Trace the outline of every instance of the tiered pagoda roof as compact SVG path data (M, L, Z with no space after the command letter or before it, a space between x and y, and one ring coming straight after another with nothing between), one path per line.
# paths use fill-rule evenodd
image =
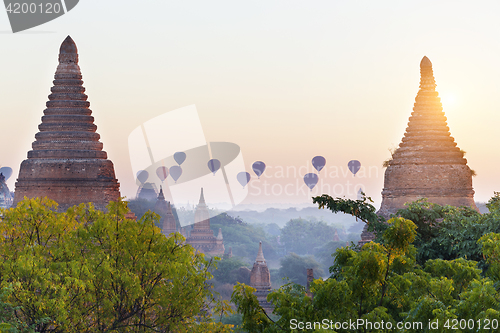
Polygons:
M75 42L68 36L60 46L59 62L49 97L39 130L32 145L32 150L28 152L28 158L22 162L16 185L14 205L25 197L47 197L59 203L59 208L63 210L71 206L85 202L93 202L97 209L104 209L109 201L117 201L120 197L118 181L115 176L113 164L107 157L96 129L83 84L81 71L78 62L78 54Z
M272 313L273 305L267 301L267 296L271 289L271 285L270 272L263 254L262 246L262 242L259 242L259 248L257 256L251 271L250 280L250 286L256 289L255 294L262 308L267 312Z
M210 227L210 217L207 205L206 204L202 187L200 195L200 199L195 211L194 222L193 228L190 233L189 237L186 238L186 243L192 245L196 250L212 256L224 256L225 248L223 244L223 239L222 232L220 229L217 237L214 236L214 232Z
M160 223L163 234L168 237L171 233L175 233L177 231L177 227L175 217L174 217L170 202L165 200L165 199L162 187L160 185L160 192L158 196L154 207L154 211L159 214L161 218Z
M403 208L405 203L413 201L419 198L428 198L431 202L456 206L468 206L477 209L473 199L474 191L472 187L472 173L462 152L458 147L450 133L445 114L437 91L431 61L425 56L420 63L421 80L420 86L406 132L398 148L394 153L385 173L384 186L382 193L383 200L379 213L387 217L398 209Z

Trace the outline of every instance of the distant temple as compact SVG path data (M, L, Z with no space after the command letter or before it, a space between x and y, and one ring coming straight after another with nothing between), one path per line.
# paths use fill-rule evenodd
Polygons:
M158 195L157 188L156 190L156 185L153 183L148 183L150 182L142 184L139 188L137 195L137 199L152 200L156 199Z
M335 229L335 233L333 237L333 241L335 242L340 241L340 237L339 237L337 229Z
M262 242L259 242L259 248L257 256L252 269L250 277L250 286L256 289L255 294L258 300L261 307L268 312L272 312L273 308L272 303L267 302L267 296L271 289L271 285L270 272L263 254L262 247Z
M311 293L310 288L314 280L314 272L312 268L308 268L307 270L306 268L306 294L310 297L312 298L314 295Z
M217 237L215 237L213 232L210 228L210 220L208 208L205 202L203 191L203 189L201 189L199 204L195 208L194 226L186 240L186 243L192 245L195 249L208 255L214 255L222 257L225 251L222 234L220 229Z
M154 209L162 218L160 222L163 234L167 236L177 231L186 238L186 243L189 244L198 251L211 256L216 256L223 257L225 250L223 242L222 230L219 227L218 235L214 237L214 233L210 226L210 220L208 208L204 198L203 189L201 189L200 200L195 210L194 225L189 234L187 233L185 228L177 229L175 218L172 212L170 202L166 201L161 187Z
M227 258L231 258L233 257L232 248L233 247L229 247L228 251L225 255L224 257Z
M357 193L357 200L363 200L363 193L364 193L362 189L363 188L359 188L358 192Z
M431 202L442 205L463 206L471 207L477 210L473 197L472 174L463 153L458 147L450 133L440 99L436 90L436 85L430 60L425 56L420 63L421 80L420 86L404 137L398 148L394 153L385 172L381 207L378 213L386 217L404 207L405 203L414 201L420 198L426 198Z
M163 192L162 188L160 186L160 192L154 207L154 211L160 215L161 217L160 223L163 235L169 236L172 233L176 233L177 229L176 221L172 211L170 202L166 201Z
M7 209L5 208L10 208L13 202L13 199L9 190L8 186L7 186L5 177L1 172L0 174L0 208Z
M73 40L68 36L60 46L59 63L55 75L54 85L51 90L42 121L26 160L22 162L15 188L14 206L25 197L47 197L58 202L60 211L81 203L92 202L97 209L103 210L110 201L118 201L120 197L119 184L115 176L113 163L107 159L107 153L103 150L103 145L99 140L100 136L96 133L96 129L85 91L79 66L77 48Z

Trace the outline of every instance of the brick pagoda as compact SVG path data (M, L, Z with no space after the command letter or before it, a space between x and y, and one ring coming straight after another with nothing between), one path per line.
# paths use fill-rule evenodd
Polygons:
M60 210L64 210L71 206L92 201L97 209L103 210L109 201L117 201L120 197L119 184L115 176L113 163L107 159L107 153L103 150L103 145L99 140L100 136L96 133L96 129L85 91L79 66L77 48L73 40L68 36L60 46L59 62L49 97L39 130L32 145L32 150L28 152L28 158L22 162L15 188L14 206L25 197L47 197L58 202Z
M219 228L218 236L214 237L214 233L210 227L210 220L208 208L204 198L203 189L201 189L200 199L195 211L195 221L193 228L190 233L189 237L186 238L186 243L192 245L195 249L208 255L221 257L224 255L225 249L221 230Z
M175 218L172 211L170 202L165 200L163 192L162 187L160 187L160 192L158 196L154 207L154 211L159 214L161 218L160 223L162 232L165 236L169 237L169 235L177 231L177 227Z
M426 198L431 202L442 205L463 206L471 207L477 210L473 197L472 174L463 153L458 147L450 133L440 99L436 90L436 85L430 60L425 56L420 63L421 80L420 86L406 132L398 148L394 153L385 173L381 207L378 213L386 217L404 207L404 204L421 198Z
M256 289L255 294L258 300L261 307L267 312L271 313L273 309L272 303L267 302L267 296L271 290L270 272L263 254L262 247L262 242L259 242L259 248L257 256L251 271L250 280L250 286Z

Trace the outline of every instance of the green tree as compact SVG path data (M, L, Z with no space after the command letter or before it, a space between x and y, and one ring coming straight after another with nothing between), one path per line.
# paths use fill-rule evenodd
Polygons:
M257 254L259 246L259 242L262 241L263 249L266 259L272 259L277 257L273 244L267 237L267 235L262 228L254 226L245 222L239 218L235 218L225 213L221 213L211 218L210 221L211 229L213 229L216 235L220 227L221 229L224 240L224 245L227 250L230 246L234 255L240 257L249 258L253 262Z
M314 255L322 265L322 267L326 267L326 269L333 265L333 260L332 255L335 253L336 249L346 246L346 242L344 241L331 241L329 242L328 242L322 246L317 248Z
M387 226L383 217L376 214L376 208L372 205L373 201L370 197L366 197L364 193L362 193L362 199L355 200L342 198L334 198L326 194L312 198L314 203L318 204L319 209L323 209L326 207L334 213L342 212L342 213L351 215L360 220L368 225L368 231L375 232L378 236L382 235Z
M106 213L94 209L91 204L71 208L65 213L56 213L57 203L47 199L22 200L15 208L4 211L0 225L0 254L2 258L0 265L1 287L12 286L12 291L6 299L15 309L15 316L29 327L33 326L36 332L140 332L169 331L184 332L227 331L228 327L211 322L209 309L224 313L228 308L222 303L215 301L206 281L212 277L209 271L214 262L207 261L202 254L196 253L191 246L183 244L184 239L178 234L167 239L155 225L158 215L147 212L138 222L123 217L128 210L125 202L109 203Z
M406 306L409 310L409 303L405 298L405 290L401 290L404 286L401 276L413 269L415 251L411 244L415 237L416 227L411 221L400 218L394 218L389 221L389 226L383 236L385 244L367 243L359 253L346 247L337 250L335 265L331 267L332 277L325 281L321 279L314 280L310 290L315 296L311 299L305 292L304 287L294 284L288 284L269 294L268 298L275 306L274 314L278 315L279 319L275 322L260 313L258 308L249 308L255 305L255 301L250 299L250 290L240 285L233 293L233 300L238 307L238 312L243 314L243 327L250 327L253 322L259 322L260 327L253 327L262 332L291 332L290 325L292 319L311 322L320 322L325 318L333 318L337 321L364 319L375 321L387 321L394 322L400 318L399 313L401 305ZM348 330L337 330L342 333Z
M34 333L36 325L37 324L49 321L49 318L40 319L38 323L33 324L29 327L16 316L16 312L20 310L20 307L15 307L10 304L7 299L12 292L12 287L3 287L0 292L0 332L5 333Z
M242 281L238 281L239 276L238 275L238 269L242 267L247 267L247 264L240 259L236 257L230 258L225 258L217 263L217 268L213 270L212 274L217 281L221 283L226 283L235 284Z
M479 230L488 230L496 219L500 198L496 193L489 203L491 213L480 216L468 209L444 207L410 207L416 219L431 221L435 212L421 211L421 208L439 211L442 217L435 217L436 237L444 237L442 232L462 226L455 221L464 220L479 226L470 240L462 236L469 245L475 240L487 266L486 277L482 276L477 262L458 255L453 260L427 259L420 266L416 260L418 249L412 244L419 236L421 241L426 232L419 233L415 223L402 217L394 217L378 228L378 242L367 243L360 249L356 247L344 247L336 250L334 264L330 269L331 277L325 281L318 279L311 284L312 300L306 293L303 287L295 284L288 284L270 293L267 299L275 305L274 313L278 318L272 318L259 307L250 287L239 285L233 292L233 300L242 316L243 326L253 332L294 332L291 325L293 319L305 322L320 322L325 318L333 318L339 322L359 319L393 324L393 329L382 329L362 327L335 329L329 326L328 331L369 333L376 332L490 332L496 330L496 324L500 323L500 295L498 291L500 283L500 233L487 233L478 238ZM380 222L366 203L323 197L325 206L350 212L374 224ZM394 326L398 322L415 323L423 325L399 329ZM308 331L321 332L327 328L319 326ZM474 329L459 329L465 323L470 326L474 323ZM429 327L429 323L438 324L437 328ZM426 205L424 200L416 205ZM432 238L423 244L431 242Z
M238 311L242 316L242 321L241 328L247 332L264 332L268 333L281 332L284 330L279 330L279 327L276 327L274 322L264 310L260 306L256 296L254 294L257 289L244 284L238 283L234 288L231 300L237 305Z
M302 255L310 255L314 254L314 249L327 243L333 240L335 232L335 228L321 221L309 221L299 218L297 219L293 219L287 222L285 226L281 230L281 235L280 239L284 244L288 252L293 252Z
M483 235L493 232L500 233L500 216L499 193L495 193L487 205L489 212L484 214L480 214L471 208L465 207L442 206L430 203L424 198L408 204L405 208L398 211L397 215L410 219L418 225L418 235L414 244L417 248L417 262L422 265L429 259L440 259L451 260L457 258L470 259L479 262L479 267L484 270L488 267L483 257L482 246L479 240Z
M279 274L281 278L288 278L292 282L305 286L307 282L307 269L313 269L314 274L317 278L324 274L320 264L311 256L300 256L294 253L290 253L290 254L280 260Z
M152 200L142 199L135 199L127 201L128 208L135 214L137 218L141 218L149 211L155 212L155 207L156 201ZM177 210L174 205L171 205L172 212L174 216L176 223L177 230L182 226L180 224L178 215ZM161 220L157 220L155 225L161 228L160 221Z
M133 199L128 201L128 206L131 212L132 211L137 217L138 218L142 218L146 212L151 211L153 211L153 209L155 205L155 201L151 200L143 199L136 198L138 199Z
M405 205L406 207L397 211L396 215L414 221L418 228L418 234L414 245L418 248L417 261L421 264L430 259L445 259L447 260L462 257L476 260L480 260L480 250L477 244L481 231L486 225L481 223L482 217L477 211L467 207L456 207L447 205L443 206L429 202L424 198Z

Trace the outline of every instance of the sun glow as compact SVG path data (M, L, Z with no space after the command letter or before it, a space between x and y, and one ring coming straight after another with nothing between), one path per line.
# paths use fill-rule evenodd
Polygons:
M456 95L448 93L446 93L441 95L441 101L445 110L449 107L453 107L457 106L458 103Z

